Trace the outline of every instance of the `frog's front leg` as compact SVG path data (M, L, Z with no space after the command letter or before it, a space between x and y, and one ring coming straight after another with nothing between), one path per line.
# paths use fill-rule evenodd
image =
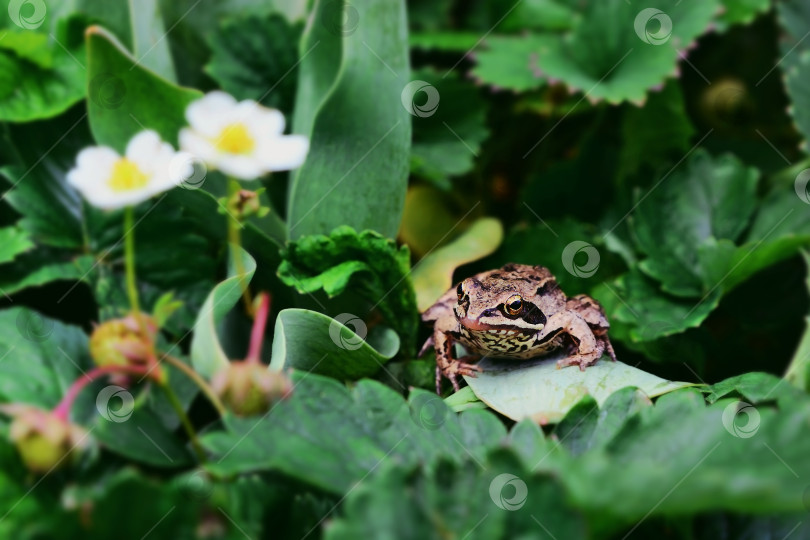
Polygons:
M538 343L545 343L562 334L568 334L576 344L575 353L558 361L556 367L560 368L572 365L579 365L580 369L584 371L586 367L596 362L603 354L605 347L603 341L597 339L585 319L574 311L566 310L555 314L551 316L537 338Z
M436 372L436 388L437 394L441 394L441 378L443 376L450 380L453 386L454 390L458 391L460 387L457 379L458 375L475 376L476 372L481 372L481 367L464 361L474 357L465 357L461 359L454 358L453 353L453 345L454 341L451 333L451 328L446 327L437 321L434 328L433 343L435 351L437 363Z

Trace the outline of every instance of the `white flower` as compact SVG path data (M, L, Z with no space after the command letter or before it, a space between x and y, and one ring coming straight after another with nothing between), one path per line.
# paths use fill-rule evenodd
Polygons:
M210 167L218 169L231 176L245 180L256 179L268 172L287 170L299 167L305 159L309 146L307 137L299 135L283 135L285 123L283 115L277 110L267 108L250 99L238 103L230 94L215 90L189 105L186 110L186 118L190 126L181 130L179 137L181 149L194 154Z
M104 146L90 147L83 150L77 155L77 165L67 175L67 181L81 193L92 205L104 209L115 209L140 203L159 193L171 189L180 183L184 178L171 174L171 163L176 154L171 145L162 141L156 132L149 130L139 133L131 139L126 148L125 155L121 156L114 149Z

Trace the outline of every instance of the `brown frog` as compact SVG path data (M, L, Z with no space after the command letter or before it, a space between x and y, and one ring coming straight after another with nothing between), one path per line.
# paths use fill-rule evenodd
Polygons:
M436 376L436 390L440 392L441 375L447 377L458 391L457 375L475 376L480 367L468 362L484 356L519 360L541 356L558 349L565 349L569 355L557 362L558 368L576 364L582 370L596 362L605 352L615 361L615 354L607 334L609 324L600 303L586 295L567 298L548 269L544 267L519 264L508 264L501 268L481 273L466 279L448 291L432 306L423 313L422 320L434 322L434 331L423 347L420 356L431 346L435 347L437 361ZM453 346L455 342L461 343L471 355L458 359L453 357Z

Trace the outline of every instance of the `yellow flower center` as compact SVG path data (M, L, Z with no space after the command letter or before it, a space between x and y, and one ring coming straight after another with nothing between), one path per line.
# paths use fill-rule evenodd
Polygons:
M255 146L255 142L247 128L243 123L239 122L228 125L222 132L216 142L216 147L221 151L232 154L246 154L251 152Z
M112 174L108 181L108 185L115 191L130 191L139 189L145 186L149 183L149 179L148 175L142 172L135 163L125 158L122 158L116 162L113 167Z

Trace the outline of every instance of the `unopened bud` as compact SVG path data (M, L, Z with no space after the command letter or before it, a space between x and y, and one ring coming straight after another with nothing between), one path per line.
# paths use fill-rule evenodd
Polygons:
M292 391L292 384L288 377L281 372L269 370L266 365L256 362L242 361L230 362L227 367L215 374L211 381L211 385L214 391L228 408L238 416L248 416L261 414L269 410L274 403L289 396Z
M10 438L16 447L24 463L32 472L45 473L66 463L85 447L86 433L84 429L72 423L51 411L47 411L33 406L20 404L11 404L0 408L5 413L13 418L9 431Z
M89 346L91 355L96 365L101 367L108 366L124 366L133 365L142 366L147 364L157 330L157 326L153 319L143 314L137 316L132 314L124 318L109 320L97 326L91 335ZM116 377L110 380L116 384L126 383L126 375L120 380ZM148 335L144 335L145 328ZM142 318L140 322L137 317Z

